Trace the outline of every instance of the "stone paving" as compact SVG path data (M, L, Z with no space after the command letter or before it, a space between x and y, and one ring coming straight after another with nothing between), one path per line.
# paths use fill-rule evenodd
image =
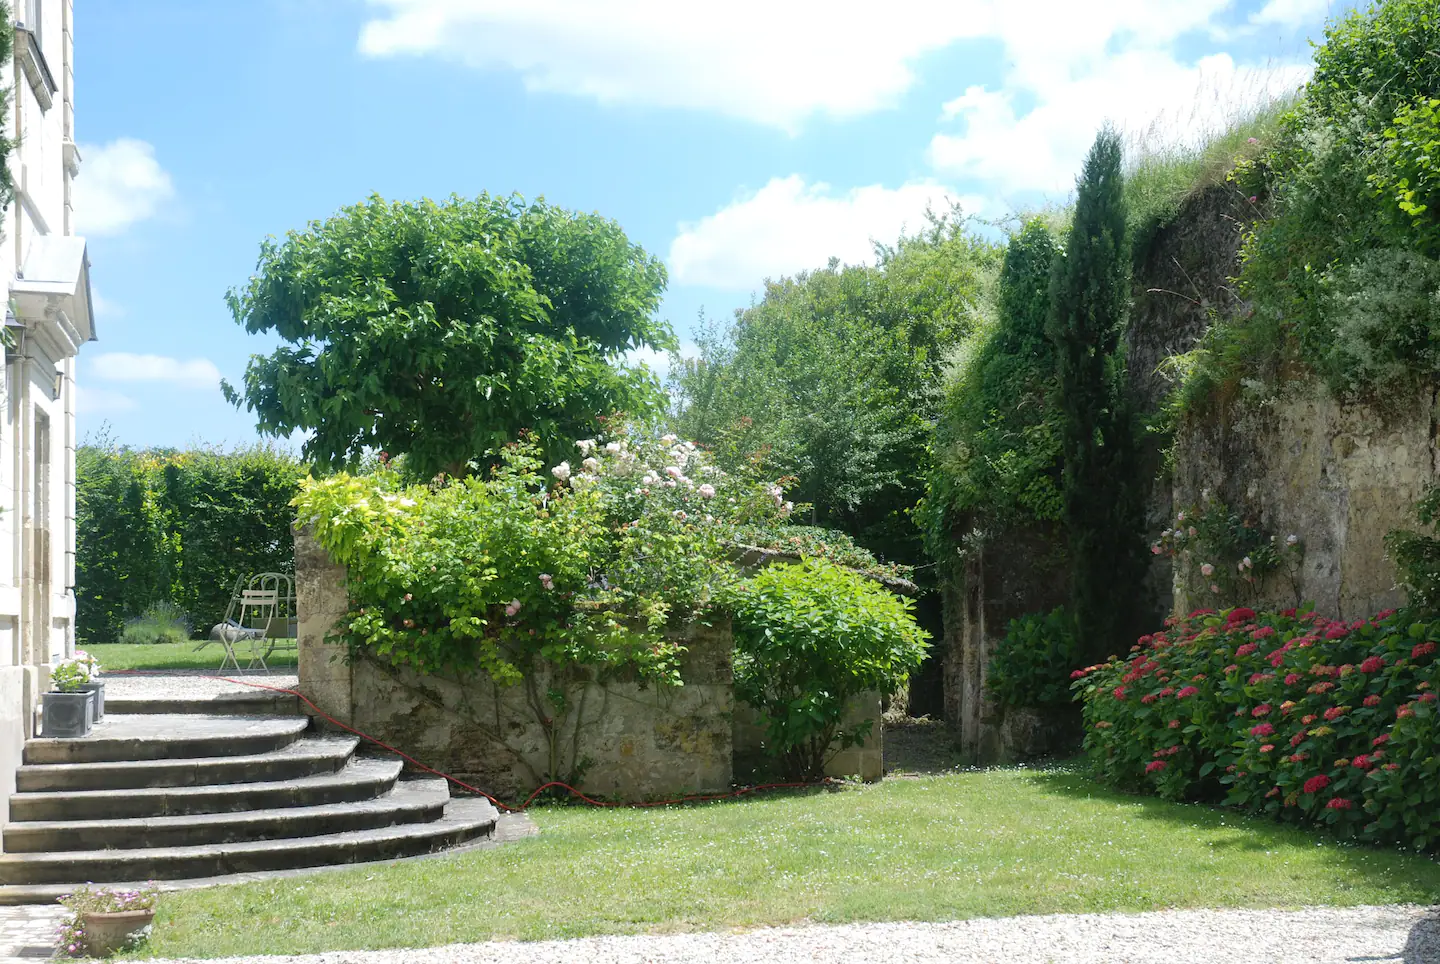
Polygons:
M16 964L49 958L55 953L57 932L67 912L59 905L0 906L0 964Z

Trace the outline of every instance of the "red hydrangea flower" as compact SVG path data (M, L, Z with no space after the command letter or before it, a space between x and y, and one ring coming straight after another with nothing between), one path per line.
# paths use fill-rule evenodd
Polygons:
M1258 718L1270 714L1272 708L1270 704L1267 703L1256 706L1251 712L1252 717Z
M1227 622L1231 624L1241 623L1255 618L1256 614L1254 610L1249 608L1241 607L1232 610L1227 617Z
M1314 643L1318 641L1318 638L1314 636L1303 636L1293 641L1297 648L1307 648L1314 645Z
M1351 766L1362 770L1370 768L1373 764L1369 757L1362 755L1358 755L1351 760Z
M1360 663L1360 671L1364 673L1370 673L1377 672L1385 666L1385 661L1383 657L1376 655L1372 655Z
M1184 699L1197 694L1199 692L1197 687L1193 686L1186 686L1179 691L1176 695L1178 699Z
M1362 704L1368 707L1372 707L1378 705L1381 701L1381 697L1377 694L1373 694L1366 697Z
M1267 799L1279 795L1281 791L1279 786L1274 787L1265 795Z
M1333 626L1325 631L1324 638L1329 640L1340 639L1348 635L1350 630L1342 624Z
M1326 787L1331 782L1328 776L1321 774L1310 778L1303 785L1302 791L1307 794L1313 794Z
M1390 740L1390 734L1386 733L1372 740L1372 746L1377 747L1382 745Z
M1205 680L1207 677L1207 675L1202 673L1192 676L1191 680L1196 682Z
M1147 694L1141 698L1142 704L1149 705L1154 703L1158 698L1157 694Z
M1173 687L1168 686L1160 691L1158 695L1162 698L1173 695L1175 691Z
M1297 747L1304 740L1307 735L1306 731L1302 730L1291 738L1291 747Z
M1391 771L1395 770L1399 768L1399 764L1393 763L1388 763L1383 766L1383 770Z
M1353 808L1353 804L1350 800L1343 798L1333 798L1325 804L1327 809L1348 810Z
M1333 683L1327 681L1315 684L1308 688L1307 692L1313 694L1323 694L1334 687Z
M1078 679L1083 678L1086 674L1086 670L1082 669L1077 669L1070 674L1070 679Z
M1437 698L1437 694L1433 692L1424 692L1419 698L1420 702L1434 702Z
M1416 658L1434 653L1436 648L1436 643L1433 641L1428 641L1416 645L1412 648L1411 657Z
M1397 708L1397 719L1413 716L1414 711L1413 702L1404 704Z
M1163 770L1168 766L1167 762L1162 760L1153 760L1146 765L1145 770L1146 774Z
M1310 714L1305 716L1301 720L1302 724L1307 726L1315 721L1317 718L1314 714Z
M1227 675L1238 670L1238 665L1232 664L1227 666L1224 671Z
M1343 706L1337 706L1326 709L1324 713L1324 718L1328 721L1333 721L1344 715L1348 708Z
M1263 626L1253 632L1253 638L1258 639L1262 639L1271 637L1275 635L1276 631L1273 627L1267 626Z
M1275 732L1273 725L1267 722L1256 725L1249 730L1252 736L1260 737L1269 736Z
M1294 763L1301 762L1308 758L1308 754L1301 752L1292 755L1286 758L1287 762Z
M1280 615L1293 618L1296 614L1296 610L1295 607L1280 611Z
M1259 752L1264 753L1268 753L1274 750L1274 744L1266 744L1259 747Z
M1302 678L1298 673L1290 673L1282 680L1286 686L1293 685L1301 680Z
M1124 700L1126 687L1122 686L1117 686L1113 691L1114 698L1118 700Z
M1251 654L1257 651L1258 647L1256 643L1251 642L1244 644L1237 648L1235 654L1236 658L1242 658Z
M1251 675L1248 681L1248 685L1255 685L1274 678L1274 674L1257 672L1257 673Z
M1169 722L1168 727L1172 729L1179 728L1181 725L1181 721L1178 719L1174 719Z
M1373 621L1377 622L1381 622L1397 613L1395 609L1387 609L1378 613L1373 617Z

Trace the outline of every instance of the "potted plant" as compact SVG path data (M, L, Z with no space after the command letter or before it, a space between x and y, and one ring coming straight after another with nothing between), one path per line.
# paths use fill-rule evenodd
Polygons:
M86 667L89 675L89 680L82 686L82 690L93 694L93 721L97 723L104 719L104 696L105 684L103 680L99 679L101 668L97 658L83 650L77 650L74 655L74 660Z
M82 687L90 681L89 666L70 658L57 664L51 672L51 690L43 695L42 732L44 737L79 738L89 735L94 719L94 695Z
M158 888L152 883L142 889L116 890L83 888L61 899L61 903L71 912L71 916L62 926L60 933L60 952L73 957L108 957L117 951L132 949L147 938L154 919Z

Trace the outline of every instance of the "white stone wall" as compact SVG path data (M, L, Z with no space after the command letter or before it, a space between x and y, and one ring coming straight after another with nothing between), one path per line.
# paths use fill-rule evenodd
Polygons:
M74 650L75 382L77 340L65 331L66 324L90 334L88 282L82 272L77 279L84 296L66 302L68 317L59 323L31 305L5 320L19 344L7 353L0 385L0 823L9 817L6 808L24 740L33 733L36 705L47 683L49 664ZM0 220L0 267L12 302L36 239L73 235L71 185L80 160L74 146L73 51L73 0L15 0L14 21L40 19L15 30L15 57L4 81L11 85L11 110L0 121L19 146L8 160L17 195ZM38 38L38 56L32 52L31 34Z

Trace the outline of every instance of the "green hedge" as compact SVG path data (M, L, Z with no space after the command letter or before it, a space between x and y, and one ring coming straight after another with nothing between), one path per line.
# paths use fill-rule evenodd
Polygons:
M292 455L264 445L230 452L204 448L186 451L129 449L104 441L77 451L77 638L84 644L115 642L121 637L126 621L139 617L155 603L173 603L196 632L203 632L223 617L235 578L242 573L293 570L292 501L305 470Z
M1436 706L1440 667L1436 660L1440 624L1384 612L1373 619L1342 623L1304 612L1258 613L1241 607L1220 615L1204 609L1140 640L1130 656L1074 672L1084 704L1087 755L1102 776L1123 787L1154 792L1170 799L1216 800L1285 821L1325 825L1343 836L1433 850L1440 839L1440 756L1437 752Z

